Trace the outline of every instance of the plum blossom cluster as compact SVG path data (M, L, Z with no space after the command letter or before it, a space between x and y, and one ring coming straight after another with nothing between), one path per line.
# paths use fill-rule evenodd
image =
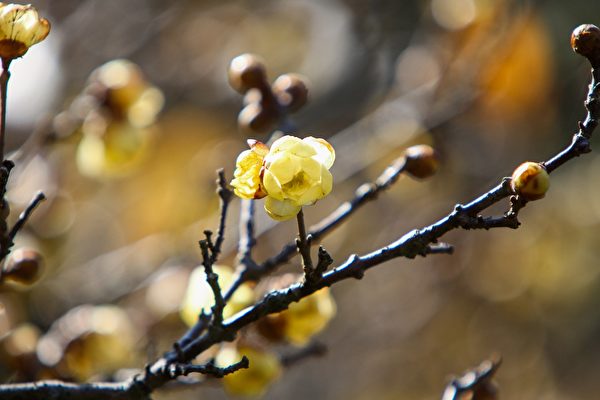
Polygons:
M271 218L282 221L292 218L300 212L302 206L311 205L329 194L332 189L333 179L329 170L335 161L335 152L332 146L324 139L309 137L302 139L292 136L286 135L275 141L270 148L263 143L255 140L248 140L250 149L243 152L237 158L234 178L231 183L237 196L246 199L258 199L266 197L264 206L266 211Z

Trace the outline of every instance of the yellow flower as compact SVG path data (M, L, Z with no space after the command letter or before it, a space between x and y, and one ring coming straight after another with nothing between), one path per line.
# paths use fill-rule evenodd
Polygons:
M294 217L300 210L302 206L313 204L331 192L333 180L329 170L335 161L335 152L332 146L325 140L312 137L302 139L292 136L285 136L275 141L267 153L265 145L259 142L251 142L251 149L241 153L236 163L235 179L231 182L238 196L246 199L267 197L265 204L265 209L272 218L278 220L286 220ZM255 150L260 145L260 152Z
M226 367L240 361L244 354L249 360L249 368L239 370L231 374L227 375L223 378L223 384L226 391L232 395L257 397L263 395L271 384L282 374L282 366L278 357L274 354L256 347L242 346L238 348L234 345L226 345L219 351L215 360L218 367Z
M236 161L236 169L234 173L234 178L231 183L234 188L235 195L245 199L259 199L266 196L261 183L261 171L264 159L269 150L265 144L259 141L253 140L248 140L249 150L243 151L238 157Z
M181 308L180 314L183 321L189 326L193 326L197 322L200 311L210 312L210 308L214 305L214 296L212 290L206 280L205 272L203 267L197 267L192 273L190 277L188 287ZM225 307L223 315L227 319L252 304L255 298L254 293L248 284L242 284L235 292ZM218 281L223 293L230 287L234 280L233 270L226 266L214 265L213 270L219 277Z
M30 5L6 4L0 2L0 57L9 60L23 56L31 46L40 42L47 36L50 30L50 24L45 18L40 18L36 9Z
M311 295L300 300L299 302L290 304L289 308L283 312L266 316L259 324L259 330L264 336L273 340L285 340L295 345L300 346L306 345L312 337L322 331L336 314L336 304L328 288L324 288Z

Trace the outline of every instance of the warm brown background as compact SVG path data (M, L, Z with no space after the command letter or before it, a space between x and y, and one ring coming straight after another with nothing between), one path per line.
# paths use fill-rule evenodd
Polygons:
M9 141L14 147L25 140L41 117L58 113L80 91L92 69L106 61L124 56L140 64L148 79L165 91L166 107L159 121L161 136L141 168L124 179L94 180L80 176L73 161L73 142L39 148L39 156L18 167L10 194L14 209L21 209L34 190L43 188L50 199L18 240L41 249L48 259L45 276L30 292L0 291L4 311L0 323L0 336L27 320L45 331L55 319L77 304L116 303L125 308L139 329L139 347L131 350L131 367L141 367L147 358L164 350L184 326L174 317L157 318L177 306L186 274L199 260L196 242L203 229L215 226L214 170L223 166L230 177L236 156L246 145L234 122L242 99L227 86L225 72L229 59L243 52L257 52L267 60L271 79L286 71L302 72L312 80L312 102L295 119L299 134L329 137L338 151L332 196L305 211L310 224L349 197L360 183L373 179L410 143L432 143L444 156L440 174L425 183L403 179L324 242L337 261L385 245L409 230L435 221L454 206L488 189L523 160L545 160L567 144L584 112L582 105L589 73L585 61L570 51L569 32L580 23L600 23L600 3L582 0L512 1L505 0L369 1L281 1L50 0L33 2L54 25L50 37L14 65L11 86ZM522 229L485 232L453 232L446 239L457 246L455 255L393 261L368 273L362 281L347 281L333 288L339 314L319 339L329 346L329 355L292 367L265 397L272 399L438 399L448 378L497 351L505 357L498 376L502 399L594 399L599 389L600 347L599 287L600 161L594 153L565 166L552 175L552 186L545 199L529 205L521 214ZM267 229L255 253L261 261L294 235L294 223L276 225L260 217L259 229ZM145 292L154 271L177 266L183 279L174 279L161 290L160 306ZM155 396L159 398L226 398L217 384L203 388ZM19 379L7 364L0 364L4 380ZM234 203L229 227L235 228L238 202ZM234 249L236 233L229 229L228 250Z

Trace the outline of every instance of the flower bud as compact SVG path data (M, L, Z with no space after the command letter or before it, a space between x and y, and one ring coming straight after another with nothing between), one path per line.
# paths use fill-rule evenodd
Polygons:
M46 38L50 30L50 24L45 18L40 18L36 9L30 5L6 4L0 2L0 58L7 60L11 60L22 56L27 52L30 47Z
M243 132L250 133L258 133L260 134L267 133L274 128L279 116L277 110L271 107L266 107L260 103L250 103L244 107L238 116L238 125Z
M228 71L228 79L231 87L235 90L242 94L246 93L250 89L265 86L267 81L265 64L258 56L251 54L243 54L236 57L231 61Z
M577 27L573 32L571 36L571 48L577 53L589 59L594 66L598 65L600 60L600 28L591 24L584 24Z
M514 192L527 200L537 200L544 197L550 185L550 178L545 168L541 164L533 162L525 162L516 168L512 175L511 187Z
M39 277L41 273L43 260L41 255L36 250L21 248L12 252L7 262L2 271L2 275L5 279L27 285L33 284Z
M307 78L298 74L291 73L282 75L276 79L272 86L273 93L277 98L281 106L285 107L290 112L296 111L306 104L308 97Z
M408 148L405 152L406 162L405 171L414 177L424 179L429 177L436 173L439 163L439 158L437 152L431 147L427 145L417 145Z

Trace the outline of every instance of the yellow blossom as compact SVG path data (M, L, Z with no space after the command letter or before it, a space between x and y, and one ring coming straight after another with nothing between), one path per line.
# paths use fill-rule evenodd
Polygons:
M259 328L265 336L278 340L283 339L295 345L300 346L306 345L312 337L322 331L336 314L336 304L328 288L324 288L311 295L300 300L299 302L290 304L288 309L280 313L269 315L265 318Z
M231 183L234 188L235 195L245 199L257 199L265 197L266 194L262 187L260 175L264 159L269 150L267 146L261 142L254 140L248 140L249 150L243 151L238 157L236 161L236 169L234 173L234 178Z
M214 305L214 296L212 290L206 280L205 272L203 267L197 267L192 273L190 277L188 287L181 308L180 315L184 322L189 326L193 326L197 321L201 311L210 312L210 308ZM231 317L236 313L249 306L253 303L255 297L253 291L248 284L242 284L235 292L225 307L223 314L225 318ZM234 275L232 269L226 266L215 265L212 270L219 275L218 281L223 293L230 287L234 280Z
M23 56L31 46L40 42L47 36L50 30L50 24L45 18L40 18L36 9L30 5L6 4L0 2L0 57L6 60L11 60L15 58Z
M276 140L267 153L265 144L257 142L252 142L251 149L241 153L236 162L235 178L232 182L236 194L240 197L248 199L267 196L265 203L265 209L272 218L278 220L286 220L294 217L300 210L302 206L313 204L331 192L333 180L329 170L335 161L335 152L332 146L325 140L312 137L302 139L288 135ZM260 154L255 150L260 143Z
M236 345L226 345L219 351L215 360L218 367L226 367L240 361L245 354L249 361L249 367L246 369L242 369L228 375L223 378L223 384L226 391L231 395L246 396L260 396L265 393L269 385L281 375L282 371L282 366L280 360L275 354L259 348L242 345L236 348Z

